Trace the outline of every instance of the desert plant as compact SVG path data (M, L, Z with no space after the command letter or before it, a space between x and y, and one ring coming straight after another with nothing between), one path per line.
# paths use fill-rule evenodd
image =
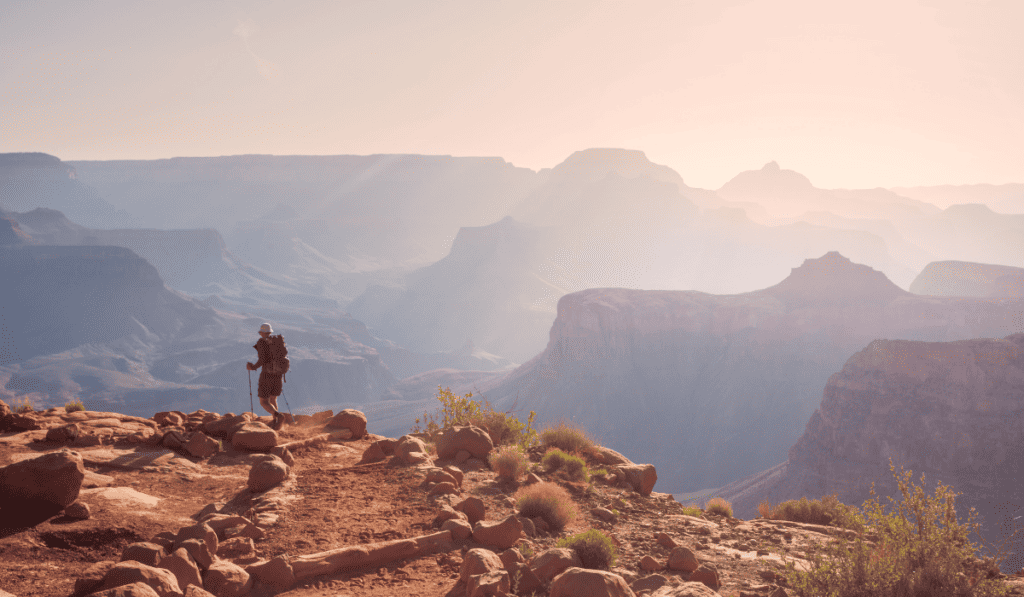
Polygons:
M845 539L833 539L810 557L811 568L806 571L797 570L793 562L787 563L787 579L797 596L857 597L869 595L883 597L938 595L961 597L986 597L1006 594L1007 588L993 577L998 571L997 565L1002 555L992 558L986 568L977 566L974 554L977 548L968 539L970 532L977 532L980 525L974 521L976 513L972 507L965 524L959 522L955 509L956 493L949 487L938 483L934 496L926 496L922 487L911 482L912 472L901 469L898 474L890 459L890 468L903 499L899 503L889 498L895 509L887 515L874 496L864 503L861 514L867 534L878 538L874 543L868 543L861 535L851 542Z
M557 484L548 482L540 482L522 488L515 494L519 515L530 517L541 517L553 530L560 531L575 520L579 515L579 510L567 491Z
M527 472L530 464L528 456L519 445L505 445L493 450L489 456L489 461L492 469L496 472L499 477L515 481Z
M730 503L722 498L718 497L713 497L706 502L704 509L706 513L725 516L731 518L733 514L732 508Z
M695 517L700 517L703 513L699 506L696 504L690 504L682 506L682 512L683 514Z
M69 412L84 411L85 409L84 404L79 400L75 401L70 401L65 404L65 408L66 412L71 413Z
M863 532L863 520L857 515L856 508L840 503L835 493L824 497L820 500L808 500L805 496L799 500L789 500L772 507L767 500L758 505L758 510L760 515L765 518L798 522L845 527L859 532Z
M12 402L11 407L10 406L12 412L20 414L26 414L24 413L34 412L35 409L31 401L27 397L23 397L21 402Z
M411 430L415 433L423 433L433 442L441 431L455 426L472 425L482 428L486 431L495 445L518 444L524 451L537 441L537 434L533 427L536 415L532 410L524 423L510 411L504 412L495 410L488 400L474 400L472 391L460 397L449 389L438 386L438 391L435 396L441 404L440 412L435 414L425 413L422 418L417 418Z
M577 456L568 454L557 448L552 448L542 458L541 463L549 473L559 472L572 481L587 481L589 478L589 471L584 460Z
M540 443L545 446L558 448L566 452L582 454L593 450L595 443L584 430L564 421L553 427L546 428L539 433Z
M580 559L584 568L607 570L617 562L617 553L611 538L595 528L585 532L566 537L557 542L557 547L569 548L576 552Z

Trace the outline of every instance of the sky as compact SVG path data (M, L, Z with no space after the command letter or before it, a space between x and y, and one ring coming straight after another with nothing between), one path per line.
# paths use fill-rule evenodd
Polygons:
M245 154L314 155L397 153L494 156L533 170L555 166L575 151L597 146L642 149L651 161L673 167L690 186L717 189L742 170L758 169L770 160L802 173L820 188L864 188L920 185L1024 182L1024 41L1024 1L865 0L851 3L813 0L573 0L243 1L4 0L0 16L0 152L43 151L67 160L147 159Z

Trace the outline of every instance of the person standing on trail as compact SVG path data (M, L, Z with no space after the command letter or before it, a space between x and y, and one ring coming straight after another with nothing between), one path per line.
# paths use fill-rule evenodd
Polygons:
M269 323L263 323L260 327L259 332L260 338L253 347L258 352L258 359L256 363L246 362L247 370L254 371L262 367L258 382L258 395L261 406L273 416L272 428L276 430L280 429L284 421L284 415L278 411L277 400L283 390L282 378L284 374L276 364L284 357L275 354L274 345L270 338L273 331Z

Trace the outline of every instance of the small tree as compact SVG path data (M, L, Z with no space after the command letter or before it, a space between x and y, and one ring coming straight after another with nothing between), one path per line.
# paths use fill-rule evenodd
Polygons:
M519 445L525 452L537 439L537 432L533 429L536 413L531 411L526 422L522 422L510 411L503 412L495 410L488 400L474 400L472 391L460 397L453 393L450 388L439 387L435 396L441 404L439 413L431 414L425 412L422 419L416 418L412 431L418 433L424 433L434 442L441 431L457 426L472 425L485 429L495 445Z

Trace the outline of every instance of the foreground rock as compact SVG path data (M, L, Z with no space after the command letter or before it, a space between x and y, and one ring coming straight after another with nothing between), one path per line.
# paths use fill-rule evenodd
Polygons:
M85 474L83 459L78 452L60 451L15 463L0 469L0 508L16 508L27 504L38 505L59 510L71 505L78 497Z
M607 571L593 570L574 567L568 569L555 578L551 586L550 597L634 597L634 593L621 576Z

